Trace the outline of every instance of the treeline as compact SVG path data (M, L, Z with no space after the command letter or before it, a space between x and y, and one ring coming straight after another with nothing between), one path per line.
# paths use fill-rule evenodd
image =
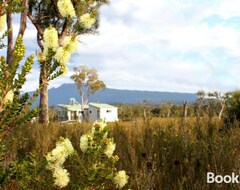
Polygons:
M236 91L230 92L223 94L216 92L209 92L207 93L203 91L197 91L198 98L195 102L191 102L183 101L182 103L178 104L170 102L159 104L153 104L146 100L139 103L130 105L122 104L118 105L119 109L119 119L125 121L130 121L134 120L138 118L148 119L152 117L170 118L171 117L184 117L182 118L191 117L202 117L206 116L213 117L217 117L222 120L228 123L238 122L240 119L240 91Z

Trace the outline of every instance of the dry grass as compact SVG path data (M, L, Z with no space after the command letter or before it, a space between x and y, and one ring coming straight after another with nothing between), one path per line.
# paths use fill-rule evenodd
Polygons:
M158 190L181 189L240 189L240 188L233 184L224 184L220 185L214 184L208 185L206 182L206 175L208 171L224 175L240 171L240 129L236 128L224 130L221 122L216 118L212 119L205 117L200 119L194 118L188 118L184 120L177 118L152 118L145 122L140 119L129 122L124 122L110 123L111 132L110 136L113 136L117 145L116 153L120 158L118 165L119 169L125 169L130 177L128 188L134 189L147 190L154 189ZM81 135L91 127L91 123L85 123L69 125L62 125L58 123L52 123L47 127L37 124L27 126L15 130L8 142L9 153L6 160L19 159L23 158L30 152L34 151L40 156L44 155L54 147L56 142L60 136L68 137L72 142L74 147L79 150L79 142ZM77 176L72 175L71 178L77 178Z

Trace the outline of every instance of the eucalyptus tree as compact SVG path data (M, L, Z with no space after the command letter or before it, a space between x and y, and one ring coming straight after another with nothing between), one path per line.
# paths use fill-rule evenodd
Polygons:
M214 94L214 95L219 102L220 102L221 108L221 109L218 115L218 118L221 120L224 110L225 112L226 106L226 100L227 98L226 93L223 93L215 91Z
M29 0L28 11L27 15L30 20L35 27L37 31L37 42L40 49L39 57L40 67L40 77L39 82L42 87L40 91L40 101L39 105L40 109L39 120L41 123L48 124L48 78L51 77L47 71L52 69L56 69L57 65L53 63L51 64L46 61L46 59L42 59L46 51L43 41L44 41L44 30L50 26L56 29L58 36L58 42L60 47L64 44L64 40L68 35L75 39L80 35L88 33L96 33L99 26L99 8L103 5L108 3L108 0L42 0ZM68 63L70 58L70 54L66 52L64 46L59 53L59 61L65 62L59 66L61 71L56 74L58 75L62 74L67 68L66 63Z
M81 106L82 112L88 103L89 99L89 97L98 91L102 89L105 89L106 87L105 83L101 80L99 80L98 74L96 69L91 69L84 65L82 66L74 67L74 73L71 77L71 78L75 83L79 92L79 94L81 98Z

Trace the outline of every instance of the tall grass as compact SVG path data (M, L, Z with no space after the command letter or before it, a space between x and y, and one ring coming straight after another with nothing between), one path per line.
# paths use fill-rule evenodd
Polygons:
M127 188L145 190L149 190L190 189L207 189L240 189L236 184L207 184L206 174L211 171L217 174L226 175L234 172L239 173L240 169L240 128L232 128L224 131L223 124L214 118L202 117L204 118L188 118L184 120L180 118L154 118L144 121L140 119L129 122L118 122L109 124L111 129L110 136L114 137L117 146L116 153L120 158L117 168L126 170L130 178ZM80 151L79 144L80 136L91 127L92 123L78 123L70 125L62 125L58 123L51 123L48 127L37 124L30 124L17 129L8 140L8 152L6 155L6 163L12 160L25 158L30 152L34 152L37 156L41 157L54 148L56 142L59 138L59 136L68 137L71 141L75 149ZM76 172L74 172L74 168L69 168L69 173L71 173L71 179L76 180L80 180ZM71 186L65 189L75 189Z

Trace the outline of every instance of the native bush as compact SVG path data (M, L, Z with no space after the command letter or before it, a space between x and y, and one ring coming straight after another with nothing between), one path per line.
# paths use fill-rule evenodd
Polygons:
M61 137L59 141L56 143L56 147L52 151L47 154L46 159L48 163L47 165L47 169L51 170L54 178L54 185L60 188L66 187L69 183L70 189L116 189L114 188L120 189L126 184L128 180L128 176L124 170L118 171L115 166L119 158L118 156L113 154L117 145L114 142L113 138L108 138L109 128L105 123L101 122L97 122L93 124L93 128L86 133L82 135L80 139L80 149L83 154L79 154L73 147L69 139L65 139ZM67 170L63 168L63 164L68 156L70 156L69 160L66 164L66 168L69 168L74 174L80 177L76 179L71 179L71 174Z

